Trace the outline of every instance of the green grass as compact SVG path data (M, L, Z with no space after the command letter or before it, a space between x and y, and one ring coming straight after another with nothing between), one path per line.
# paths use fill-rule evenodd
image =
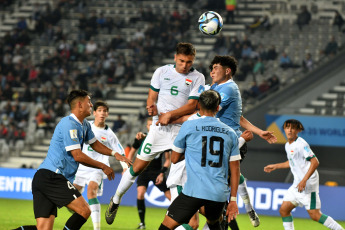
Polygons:
M7 199L0 199L0 230L5 229L11 229L16 228L22 225L33 225L36 223L34 217L32 205L32 201ZM121 230L134 229L138 226L139 220L136 207L132 207L120 206L116 219L112 226L105 223L104 214L107 205L102 205L102 218L101 229L116 229ZM241 230L253 229L260 230L283 230L282 222L280 217L260 216L261 224L259 227L255 228L252 226L247 215L242 213L238 218L239 226ZM156 208L147 208L146 213L146 230L157 230L164 217L166 209ZM297 230L323 230L327 229L326 227L309 219L294 218L295 228ZM58 211L58 216L55 220L54 229L63 229L65 223L71 214L67 210L66 208L63 208ZM90 217L82 229L89 230L93 230L91 218ZM206 219L200 215L200 225L199 229L202 229ZM341 226L345 226L345 222L340 222Z

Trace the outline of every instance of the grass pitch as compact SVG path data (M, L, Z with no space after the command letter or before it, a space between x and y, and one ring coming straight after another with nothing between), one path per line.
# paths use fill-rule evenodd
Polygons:
M22 225L35 225L35 221L33 212L32 201L24 200L4 199L0 199L0 230L14 229ZM120 206L117 216L113 225L109 225L105 222L104 215L107 206L102 204L101 229L114 229L121 230L136 229L140 221L138 215L136 207ZM252 229L261 230L283 230L282 222L280 217L260 216L261 223L259 227L255 228L250 224L249 217L245 214L241 214L238 218L239 226L241 230L248 230ZM146 208L146 230L157 230L165 215L166 209L156 208ZM297 230L324 230L328 228L309 219L294 218L295 228ZM58 216L55 220L54 229L63 229L65 223L71 215L69 211L66 208L58 209ZM91 218L90 217L84 225L82 229L89 230L93 230ZM200 215L200 225L199 229L202 229L206 219ZM343 226L345 226L345 222L338 222Z

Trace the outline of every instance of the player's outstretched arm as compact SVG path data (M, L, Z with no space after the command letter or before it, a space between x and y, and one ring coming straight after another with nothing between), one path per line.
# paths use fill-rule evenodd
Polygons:
M276 142L277 140L277 139L274 135L272 131L265 131L257 127L251 123L245 118L242 116L241 115L240 122L240 126L247 130L251 131L259 136L263 139L267 141L267 142L271 144Z
M158 112L157 108L156 103L158 96L158 92L155 91L150 88L149 91L147 100L147 104L146 108L148 112L148 113L150 116L154 116L158 114Z
M269 173L277 169L289 168L289 161L286 161L286 162L274 164L271 164L264 167L264 171L267 173Z
M161 125L165 125L169 124L172 120L176 120L178 118L182 117L182 116L191 114L195 112L197 106L198 100L194 99L189 99L187 103L181 107L175 110L162 114L159 116L159 120L157 121L156 125L161 124Z
M115 177L113 169L103 163L102 163L91 158L82 152L81 149L74 149L76 150L71 150L71 153L73 157L75 160L76 161L86 166L96 168L102 169L102 170L107 176L109 180L111 180Z
M104 145L100 142L98 140L91 144L91 147L97 152L101 154L110 156L114 156L116 160L125 162L128 166L130 166L132 165L132 161L128 159L124 156L116 152Z

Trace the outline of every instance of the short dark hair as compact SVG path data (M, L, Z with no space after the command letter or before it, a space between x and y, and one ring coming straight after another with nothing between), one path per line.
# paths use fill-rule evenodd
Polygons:
M72 90L67 97L67 103L69 104L70 108L74 107L72 105L75 100L76 99L81 98L85 98L87 96L91 96L91 95L88 91L80 89L76 90Z
M102 106L106 108L107 111L109 111L109 107L107 103L103 101L99 100L100 101L96 101L93 106L94 111L96 111L98 107Z
M295 119L289 119L285 121L283 125L283 129L284 129L289 126L292 128L297 129L303 131L304 129L304 127L301 122Z
M216 111L218 106L221 102L221 97L219 93L217 91L213 90L207 90L200 94L199 101L201 108L202 108L209 111Z
M194 47L191 43L185 43L181 42L177 44L176 49L176 54L190 55L195 56L196 54L196 49Z
M224 67L227 67L231 69L231 75L234 76L236 74L238 66L238 62L237 61L234 57L226 55L224 56L216 55L218 56L215 56L211 63L209 67L212 72L213 66L215 64L219 64Z

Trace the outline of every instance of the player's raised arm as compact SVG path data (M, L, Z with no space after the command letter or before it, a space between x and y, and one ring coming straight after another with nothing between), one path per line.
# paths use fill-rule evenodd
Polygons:
M265 131L257 127L251 123L245 118L242 116L241 115L240 122L240 126L247 130L251 131L259 136L263 139L267 141L267 142L271 144L276 142L277 140L277 139L274 135L272 131Z

